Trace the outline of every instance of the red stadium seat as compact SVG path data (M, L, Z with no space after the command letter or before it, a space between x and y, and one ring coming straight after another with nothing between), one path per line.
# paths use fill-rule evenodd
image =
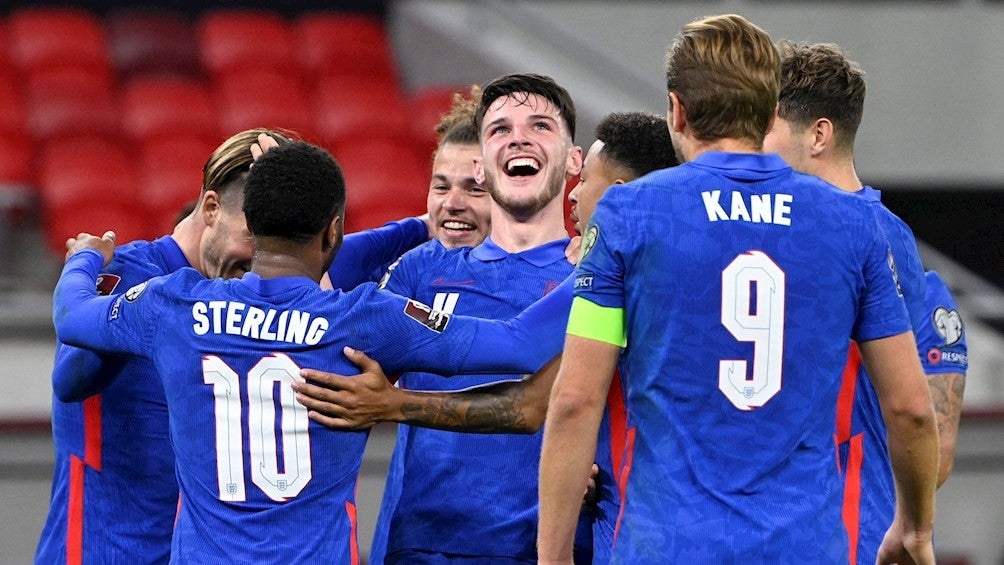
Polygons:
M314 116L297 75L273 71L235 73L220 77L216 85L220 122L223 131L233 133L256 127L279 128L292 131L309 142L314 139L315 124Z
M435 129L442 116L448 112L452 106L453 96L458 93L467 96L470 91L470 87L462 86L443 86L439 87L426 87L412 94L408 101L409 115L412 133L421 150L431 155L435 151L438 139Z
M168 233L174 225L174 220L181 209L191 201L199 197L202 184L202 169L207 159L215 148L216 144L193 138L181 137L172 139L163 139L144 144L141 150L137 189L140 200L146 208L152 225L158 227L158 233Z
M299 74L293 44L291 30L286 20L276 13L262 11L233 9L210 11L203 14L197 24L197 35L201 61L204 67L216 76L252 70L265 70L288 71L292 68Z
M107 229L121 230L119 242L152 235L136 187L134 167L125 151L114 143L103 138L83 138L71 141L55 141L46 147L39 160L39 188L44 219L50 243L55 251L60 252L66 239L81 231L99 233ZM107 211L108 216L102 216L100 211ZM129 214L118 214L125 211Z
M43 70L70 66L99 72L110 68L108 41L101 21L92 13L78 8L37 6L18 9L11 13L8 20L8 30L11 61L23 72Z
M26 103L27 131L38 140L46 140L93 135L117 135L119 130L119 116L109 76L81 69L66 68L45 72L33 73L27 77L24 98Z
M15 87L13 78L0 72L0 135L16 135L21 136L25 135L26 113L20 91Z
M397 78L393 53L382 22L378 19L367 15L338 12L309 12L299 17L295 23L295 37L301 63L308 75L319 77L335 75L339 76L360 77L397 84Z
M329 144L338 145L346 140L383 137L396 138L416 146L409 127L410 119L405 102L396 88L390 87L380 81L360 80L346 80L341 77L326 77L319 80L315 93L318 132Z
M34 186L36 181L32 164L34 149L31 139L22 135L2 134L0 138L0 186Z
M160 137L188 136L201 139L216 140L220 133L218 114L208 88L201 82L191 78L159 76L134 79L128 82L122 90L122 129L125 134L136 140L147 140Z
M409 215L417 215L425 213L430 171L428 163L416 157L412 145L386 139L375 139L346 144L335 149L333 154L341 166L346 180L347 202L347 227L363 228L373 226L364 226L354 223L353 217L357 214L368 222L379 221L378 225L390 220Z
M125 77L160 75L197 77L201 74L193 23L186 17L178 12L148 7L119 8L110 13L106 18L113 62L121 74Z

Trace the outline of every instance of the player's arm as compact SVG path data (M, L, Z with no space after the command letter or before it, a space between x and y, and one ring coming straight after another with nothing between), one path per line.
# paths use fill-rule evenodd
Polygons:
M860 343L861 352L879 400L888 435L888 447L895 481L897 506L894 521L879 552L880 562L893 562L907 557L901 552L904 548L919 563L933 563L933 551L931 547L934 519L934 493L937 484L938 438L935 417L924 376L915 352L916 345L911 331L893 336Z
M101 392L110 385L127 358L116 356L100 355L88 350L61 344L57 352L51 379L54 394L61 402L78 402Z
M573 543L582 494L587 485L596 449L596 439L615 366L624 342L623 309L602 307L582 298L576 298L573 304L561 366L551 394L541 456L539 490L538 558L540 563L572 563Z
M428 224L421 218L413 217L387 223L380 227L347 235L332 265L327 272L332 287L336 289L348 290L372 279L374 275L407 251L429 240Z
M939 441L939 464L937 486L939 487L946 482L952 471L954 463L958 431L962 408L965 383L965 375L960 373L927 374L929 391L936 416Z
M107 232L101 239L85 233L67 242L67 260L55 289L53 320L57 337L61 343L102 353L143 355L145 349L143 339L123 339L123 335L144 335L140 329L144 325L141 315L130 316L133 323L123 323L115 327L108 323L113 316L111 311L126 295L98 296L96 289L96 280L102 267L110 261L114 248L114 233Z
M293 382L298 401L309 409L310 418L327 427L339 429L366 429L380 422L389 421L442 430L481 433L535 433L543 425L550 389L556 375L560 357L553 359L537 372L517 380L492 383L460 391L444 392L406 390L392 386L378 363L360 351L347 350L345 355L364 371L356 376L345 376L308 369L300 373L309 383Z

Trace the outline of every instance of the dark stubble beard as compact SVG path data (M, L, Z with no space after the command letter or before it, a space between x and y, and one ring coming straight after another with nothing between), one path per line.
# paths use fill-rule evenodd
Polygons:
M501 192L498 188L498 182L494 175L486 170L486 175L491 196L499 207L515 218L528 218L541 211L557 197L564 190L564 180L559 171L552 170L549 174L543 191L528 199L518 201Z

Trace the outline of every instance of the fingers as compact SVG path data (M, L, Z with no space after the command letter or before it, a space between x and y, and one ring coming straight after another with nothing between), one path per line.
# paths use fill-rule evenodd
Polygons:
M371 423L361 424L341 418L327 416L318 412L312 411L308 411L308 417L312 420L326 427L330 428L354 430L365 430L373 427L375 423Z
M352 388L352 379L345 376L313 369L307 369L305 368L300 370L300 376L307 380L332 389L343 389Z
M377 372L381 374L383 373L382 368L379 363L362 352L347 346L343 348L343 352L349 360L350 360L364 372Z
M101 239L110 242L114 244L116 239L116 235L114 231L110 230L107 230L103 235Z

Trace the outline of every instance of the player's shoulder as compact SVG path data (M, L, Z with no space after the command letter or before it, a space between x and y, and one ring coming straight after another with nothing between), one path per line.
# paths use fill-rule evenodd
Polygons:
M925 272L926 292L927 300L929 305L940 303L950 303L954 306L954 300L946 283L937 271L932 270Z

